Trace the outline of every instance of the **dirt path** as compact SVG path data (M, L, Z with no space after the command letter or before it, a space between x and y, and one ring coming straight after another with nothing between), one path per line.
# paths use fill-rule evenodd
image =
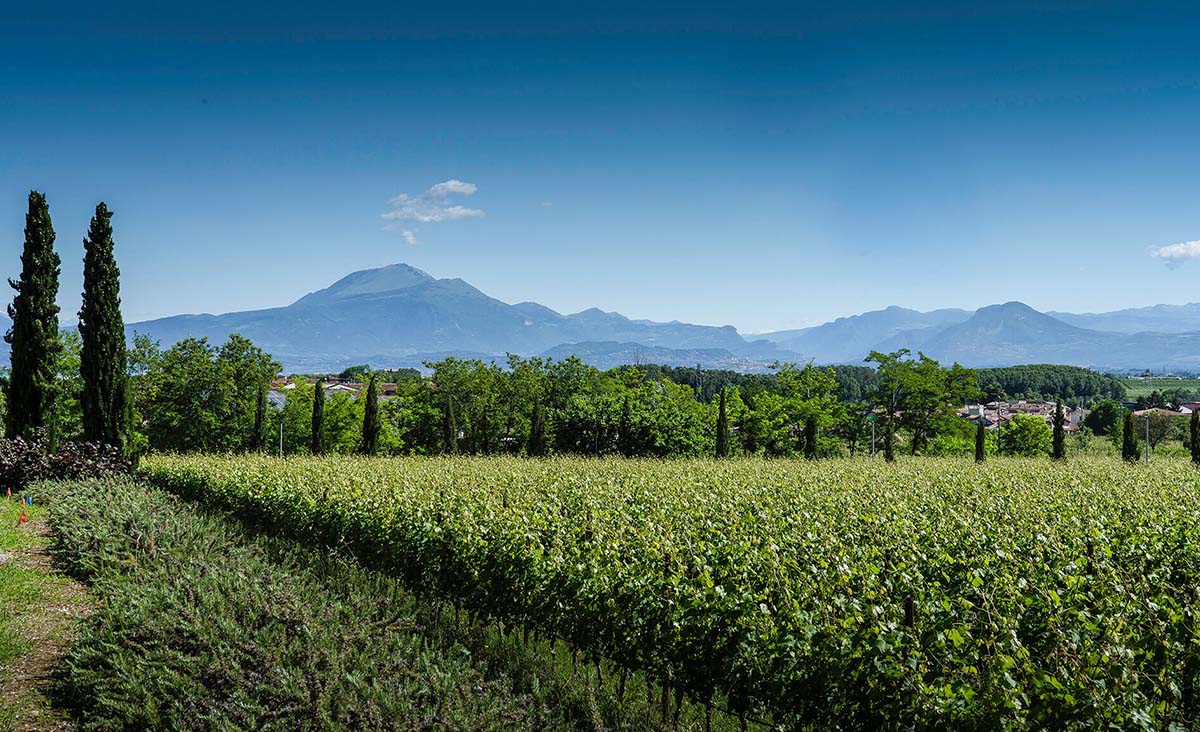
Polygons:
M78 623L90 610L90 598L85 587L53 567L47 548L50 542L50 527L43 516L19 528L31 538L23 547L3 553L0 563L11 563L29 572L27 576L40 587L36 601L23 611L19 610L9 626L17 637L25 639L32 648L12 661L6 668L0 669L0 732L35 732L70 730L75 727L62 711L54 708L48 699L54 671L69 648Z

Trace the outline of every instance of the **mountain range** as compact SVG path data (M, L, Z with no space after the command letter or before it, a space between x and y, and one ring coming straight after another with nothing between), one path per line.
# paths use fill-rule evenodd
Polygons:
M275 356L288 371L325 371L365 362L377 367L415 366L450 355L502 360L506 353L564 358L572 354L603 368L628 363L660 363L753 371L764 370L775 360L812 361L819 364L860 363L870 351L918 350L942 361L978 367L1033 363L1064 363L1106 370L1142 369L1200 371L1200 303L1155 306L1102 313L1043 313L1016 301L975 310L943 309L924 312L895 307L837 319L819 326L746 336L732 327L632 319L594 308L566 315L533 301L509 304L491 297L461 279L439 279L403 263L351 273L326 288L308 294L283 307L222 314L181 315L129 324L128 331L148 334L166 346L191 335L221 342L232 332L243 334Z
M450 355L502 360L506 353L560 357L575 354L597 365L642 361L752 370L794 354L765 340L751 341L742 337L733 326L714 327L675 322L663 323L634 319L593 308L566 316L535 302L508 304L489 296L460 279L438 279L403 263L355 272L284 307L216 315L182 315L129 324L128 331L144 333L168 345L191 335L221 342L233 331L244 335L275 356L287 370L330 370L364 362L380 367L415 366Z

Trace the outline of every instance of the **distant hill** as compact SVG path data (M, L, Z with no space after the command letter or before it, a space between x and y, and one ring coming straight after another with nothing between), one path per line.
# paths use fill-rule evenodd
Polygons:
M697 349L668 348L631 342L606 341L563 344L550 349L543 353L544 357L561 360L575 355L602 370L624 365L651 364L674 366L699 366L706 369L761 370L762 362L749 358L736 356L728 350L719 348Z
M1156 332L1163 333L1180 333L1200 331L1200 303L1190 303L1181 305L1158 305L1120 310L1102 313L1087 313L1079 314L1050 312L1046 313L1068 324L1089 329L1122 333Z
M979 367L1040 363L1070 364L1103 370L1153 367L1190 371L1200 370L1200 329L1188 332L1180 331L1189 321L1183 316L1170 332L1167 319L1162 313L1175 309L1185 315L1189 306L1164 306L1160 312L1162 332L1132 332L1106 331L1081 327L1016 301L982 308L973 313L960 310L940 310L924 313L894 307L834 321L780 338L775 333L762 336L819 363L859 363L870 350L889 352L904 348L922 352L941 361ZM1116 313L1087 316L1100 322L1110 315L1116 322L1128 316Z
M771 341L780 347L824 363L848 363L861 362L870 351L892 342L910 342L913 336L967 320L971 315L969 311L953 309L937 310L925 313L894 306L885 309L837 319L824 325L798 330L762 334L758 337Z

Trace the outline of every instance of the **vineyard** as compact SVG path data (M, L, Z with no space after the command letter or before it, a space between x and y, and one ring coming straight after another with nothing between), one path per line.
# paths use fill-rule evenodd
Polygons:
M227 509L269 530L312 542L349 547L364 564L395 576L418 595L543 637L562 639L588 658L643 672L668 692L781 726L832 729L1187 729L1200 715L1200 634L1200 472L1185 462L1160 461L1151 467L1101 459L1063 464L1034 460L993 460L984 465L949 458L883 462L727 461L298 458L154 456L142 464L150 480L179 494Z

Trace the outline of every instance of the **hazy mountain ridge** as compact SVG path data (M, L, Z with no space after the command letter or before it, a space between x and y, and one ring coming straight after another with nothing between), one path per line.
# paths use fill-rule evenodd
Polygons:
M1200 331L1200 303L1188 303L1181 305L1167 305L1163 304L1099 313L1084 313L1078 314L1049 311L1047 314L1069 324L1094 330L1124 333L1141 333L1145 332L1168 333L1183 333Z
M943 362L955 362L974 367L1001 366L1029 363L1063 363L1101 369L1169 368L1192 371L1200 369L1200 332L1151 332L1121 333L1079 327L1015 301L981 308L972 314L965 311L897 312L895 308L839 319L783 342L818 363L859 363L870 350L889 352L904 348L922 352ZM903 326L931 321L916 316L935 316L947 324L905 329ZM834 346L821 351L824 343Z
M233 313L182 315L129 324L129 332L145 332L168 346L188 336L206 336L219 343L234 331L249 337L281 361L287 370L327 370L365 362L378 366L415 366L450 355L502 360L507 352L563 358L574 354L597 366L652 362L754 371L766 369L775 360L819 363L861 363L869 351L920 350L940 360L976 367L1044 362L1072 364L1100 369L1165 368L1200 371L1200 304L1162 305L1103 313L1043 313L1016 301L975 310L945 309L923 312L895 306L841 318L813 327L743 337L733 326L711 326L635 319L593 308L566 315L533 301L505 304L458 278L439 279L409 265L397 264L350 274L283 307Z
M501 358L508 352L536 356L551 350L560 355L563 344L635 344L672 363L737 363L748 369L764 368L770 361L795 355L764 341L745 341L733 326L709 326L636 320L594 308L566 316L533 301L511 305L490 297L459 278L437 279L409 265L398 264L353 273L284 307L215 315L182 315L130 324L129 331L146 333L168 345L189 336L206 336L217 342L238 331L275 356L288 369L331 369L364 362L382 366L418 366L433 354ZM613 348L580 347L582 357L594 352L595 360L611 361Z

